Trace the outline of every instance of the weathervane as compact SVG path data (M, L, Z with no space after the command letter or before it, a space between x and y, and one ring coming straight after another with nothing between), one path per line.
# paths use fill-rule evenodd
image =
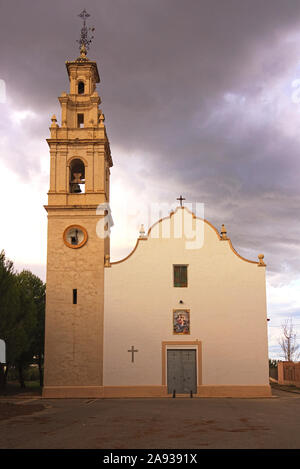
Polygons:
M79 47L81 54L85 56L90 45L94 36L89 36L90 31L92 34L96 28L88 28L86 24L86 18L90 17L90 13L89 15L85 9L78 15L78 16L83 19L83 25L81 29L80 39L75 42L79 42Z

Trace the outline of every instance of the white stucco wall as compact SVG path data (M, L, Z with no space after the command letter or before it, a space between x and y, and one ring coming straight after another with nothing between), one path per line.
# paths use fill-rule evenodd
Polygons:
M198 249L186 249L186 239L173 239L151 238L140 241L134 253L125 261L105 269L104 359L104 385L162 385L162 341L190 341L198 340L202 342L202 385L268 385L267 317L266 312L265 268L241 259L231 249L228 241L221 241L212 226L203 221L198 221L200 230L204 229L204 245ZM173 309L190 309L191 334L182 336L174 335L172 325ZM188 264L188 288L173 288L173 264ZM168 218L156 225L150 233L167 228ZM185 210L178 209L171 218L172 223L185 212L186 216L193 217ZM131 363L131 354L127 352L133 344L138 351L135 355L135 362Z

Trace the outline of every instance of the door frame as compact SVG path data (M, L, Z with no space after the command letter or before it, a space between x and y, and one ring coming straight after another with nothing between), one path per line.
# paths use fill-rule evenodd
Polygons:
M202 383L202 342L198 340L192 341L181 341L163 341L162 344L162 385L167 387L167 352L168 348L173 349L189 349L196 350L196 362L197 384L197 389Z

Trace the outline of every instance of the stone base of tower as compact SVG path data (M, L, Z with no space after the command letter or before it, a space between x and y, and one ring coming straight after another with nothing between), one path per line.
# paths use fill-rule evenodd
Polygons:
M172 394L168 394L167 390L167 386L47 386L43 388L43 398L165 398L167 397L172 398ZM197 393L192 397L207 398L265 398L272 397L271 389L269 385L263 386L235 386L233 385L215 386L202 385L197 387ZM186 398L191 397L187 394L178 394L175 398Z

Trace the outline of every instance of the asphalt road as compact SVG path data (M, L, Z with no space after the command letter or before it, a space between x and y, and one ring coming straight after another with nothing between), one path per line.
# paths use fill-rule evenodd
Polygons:
M107 399L103 400L77 399L68 400L22 399L17 400L1 398L0 415L0 448L60 448L143 449L248 448L300 448L300 394L277 390L273 390L274 397L267 399L189 399ZM10 417L9 412L1 412L4 405L19 405L20 415L16 415L16 410Z

